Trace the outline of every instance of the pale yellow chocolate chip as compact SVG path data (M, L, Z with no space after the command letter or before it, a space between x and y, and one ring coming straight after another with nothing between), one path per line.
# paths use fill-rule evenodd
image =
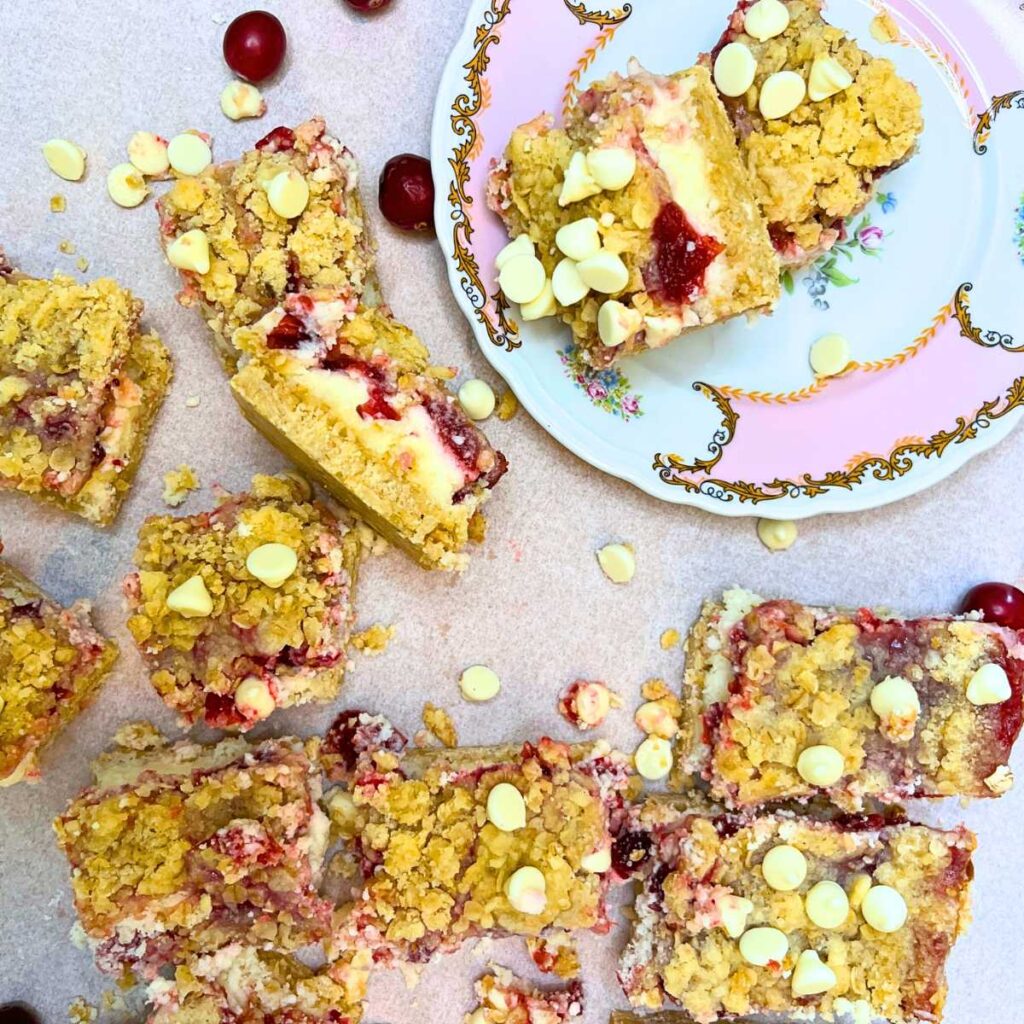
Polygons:
M577 263L572 259L566 257L557 264L552 275L552 285L554 297L560 305L567 307L572 306L583 300L590 293L590 287L585 283L580 275Z
M788 938L782 931L773 927L756 927L750 929L743 934L739 941L740 954L746 962L754 966L763 967L773 963L782 964L788 953Z
M676 721L666 708L659 701L648 701L640 706L635 713L634 719L638 727L646 734L660 736L665 739L670 739L678 733L678 725Z
M201 575L194 575L179 586L169 594L166 600L166 605L169 610L176 612L186 618L208 617L212 613L213 607L212 599Z
M876 885L871 888L864 897L860 908L865 921L877 931L884 933L893 933L902 928L908 918L908 910L906 902L900 893L894 888L884 885Z
M203 275L209 272L210 266L210 250L208 238L202 229L196 228L186 232L171 242L167 249L167 259L176 268L193 272Z
M920 699L916 689L908 680L899 676L888 676L873 687L870 696L870 704L873 711L882 719L916 719L921 711Z
M186 132L178 135L171 139L167 146L170 166L179 173L190 176L198 175L212 163L212 152L207 142L197 134L190 132Z
M170 167L167 142L152 132L138 131L131 136L127 146L127 154L132 165L141 173L148 176L158 176L166 174Z
M458 394L459 403L469 418L475 421L481 421L487 419L494 411L496 403L496 398L493 390L485 381L474 378L463 383L459 389Z
M65 139L52 139L43 144L42 150L45 161L51 170L60 177L69 181L80 181L85 172L86 155L84 149Z
M984 779L985 785L993 794L998 795L1004 794L1012 789L1014 782L1014 776L1011 768L1007 765L1000 765L995 771Z
M968 701L975 706L983 706L1001 704L1008 700L1012 696L1012 691L1005 668L995 663L988 663L976 670L969 681L966 693Z
M556 315L557 308L551 280L546 280L543 288L538 296L530 302L525 302L520 304L521 319L525 321L534 321Z
M255 548L248 556L246 562L247 570L257 579L269 587L276 589L283 585L285 581L293 575L298 565L297 553L289 546L278 543L268 543Z
M723 47L714 63L714 82L720 93L728 97L738 97L744 95L754 83L757 67L757 61L749 47L740 42L732 42Z
M758 0L746 12L744 23L745 32L762 43L779 35L786 30L790 22L790 16L787 7L779 0Z
M808 96L814 102L820 102L845 90L853 84L854 78L834 57L818 57L813 61L808 80Z
M269 204L275 213L285 219L292 219L301 215L305 210L309 202L310 190L304 176L294 168L278 174L267 183L266 190Z
M822 880L815 884L808 892L805 899L805 912L813 924L822 929L836 929L842 926L848 917L850 908L849 900L846 893L840 885L830 880Z
M791 71L782 71L771 74L762 85L759 100L759 109L763 117L769 120L781 119L796 110L804 100L806 95L806 86L804 80L798 73Z
M558 201L559 205L563 207L601 193L602 188L594 179L589 169L585 155L581 152L575 152L571 158L565 172L562 186Z
M625 289L629 281L629 271L619 255L606 250L602 250L595 255L579 263L577 269L580 277L588 287L602 294L613 294Z
M716 899L716 905L723 928L732 939L739 939L745 932L747 919L754 909L754 904L748 899L730 894Z
M635 152L631 149L615 147L607 147L593 150L588 153L586 159L588 172L601 190L618 191L626 187L632 180L636 171L637 161Z
M666 777L672 769L673 761L672 747L671 743L657 736L651 735L641 742L634 754L634 762L637 772L645 779L649 781L657 781Z
M611 852L610 845L606 844L597 850L587 854L582 857L580 863L581 869L589 873L596 874L602 874L608 871L611 866Z
M526 826L526 806L524 798L518 789L510 783L502 782L494 786L489 792L486 804L487 819L501 832L511 833Z
M574 696L574 705L576 716L582 724L589 726L596 726L602 723L610 711L612 704L612 693L604 683L594 681L585 683L579 687Z
M635 574L636 565L634 552L631 546L621 543L615 543L604 546L597 553L598 563L608 579L615 583L622 584L630 582Z
M259 89L253 85L239 80L235 80L227 84L220 94L220 105L223 113L230 119L236 121L243 119L261 117L266 111L266 103Z
M505 893L513 909L521 913L534 916L543 913L547 905L546 890L546 879L539 869L528 865L518 869L509 878L505 887Z
M107 178L107 187L108 193L115 203L126 208L136 207L145 200L150 191L140 173L131 163L126 162L114 166L109 172Z
M811 346L809 359L812 369L817 377L826 378L839 375L846 369L851 360L849 341L842 334L830 333L821 337Z
M643 316L637 311L616 300L609 300L602 304L598 313L598 329L601 342L605 347L616 347L621 345L643 328L644 323Z
M761 867L763 876L767 885L776 891L785 892L796 890L805 880L808 868L806 858L800 850L787 844L782 844L774 847L765 854Z
M518 236L501 249L495 258L495 267L499 272L511 258L522 255L531 256L536 256L535 246L529 236L524 234Z
M790 521L759 519L757 525L757 533L762 544L771 551L784 551L792 547L798 537L798 530L796 524Z
M475 665L467 668L462 674L459 681L461 692L466 699L475 702L484 702L492 699L499 693L501 683L498 676L488 667L481 665Z
M517 255L507 260L502 267L499 276L499 284L509 302L528 303L540 296L545 286L547 279L544 267L540 260L531 255Z
M794 996L803 997L821 994L830 991L837 983L836 973L822 960L815 950L804 950L800 955L794 968L791 983Z
M683 333L684 324L682 318L674 314L667 315L648 315L644 316L645 342L649 348L660 348L679 337Z
M266 718L274 711L276 704L268 684L261 678L254 676L249 676L241 682L235 692L235 703L239 710L250 715L257 720L262 720Z
M829 787L838 782L845 772L845 766L842 754L830 745L814 745L802 751L797 760L797 772L803 780L818 787Z
M602 249L598 223L594 218L586 217L567 224L558 230L555 237L555 242L557 249L576 263L597 254Z

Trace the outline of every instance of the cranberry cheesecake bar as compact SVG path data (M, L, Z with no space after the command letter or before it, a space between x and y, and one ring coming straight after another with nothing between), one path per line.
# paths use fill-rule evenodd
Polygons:
M88 602L80 601L65 609L4 560L0 559L0 787L38 778L38 757L41 750L90 702L116 659L119 652L115 643L100 635L90 623Z
M311 288L331 287L353 311L368 288L372 291L372 253L358 190L358 169L352 154L327 132L323 118L316 116L294 128L276 127L239 160L212 166L197 176L180 178L158 203L161 235L168 261L180 271L184 287L179 298L186 305L197 304L214 335L216 351L229 371L235 367L238 356L231 339L236 328L253 324L289 294Z
M394 320L385 308L362 309L352 317L345 297L330 291L291 296L252 328L238 331L234 337L246 363L231 381L232 391L246 417L278 448L333 495L427 568L460 569L468 562L463 548L484 531L479 511L508 466L505 458L469 419L444 382L451 372L430 366L427 349L411 331Z
M565 1024L568 1020L582 1015L584 1006L582 985L578 980L562 987L542 991L533 987L504 968L493 966L490 971L478 980L475 987L478 1006L464 1017L465 1024Z
M243 738L228 738L211 747L187 741L171 744L150 726L137 724L123 728L116 738L119 746L94 765L95 784L81 793L55 823L59 845L69 860L75 907L100 969L113 974L135 973L152 980L161 968L196 953L213 952L230 942L247 940L284 951L322 939L330 920L331 905L316 894L330 826L318 803L322 777L302 742L293 738L271 739L250 747Z
M632 1005L639 1007L679 1006L699 1024L746 1014L797 1015L829 1020L887 1020L897 1024L940 1021L946 994L945 963L954 942L966 925L975 837L963 827L948 831L879 816L818 821L779 814L751 818L691 813L664 801L652 801L639 812L637 844L644 851L632 934L620 959L620 980Z
M152 685L188 726L200 720L213 727L247 730L278 708L334 699L343 681L349 632L354 618L354 589L361 548L356 532L341 524L325 506L311 500L309 486L299 477L256 476L248 493L224 495L214 510L187 517L151 516L142 525L135 557L137 569L124 580L124 591L132 614L127 625L150 669Z
M858 213L873 198L877 180L912 157L923 128L921 97L913 84L899 76L892 61L868 54L841 29L822 20L823 0L741 0L718 46L702 60L714 70L714 78L735 129L741 153L783 265L798 266L811 262L842 238L846 219Z
M612 880L611 845L620 821L625 815L630 778L627 760L602 743L572 747L546 739L516 747L400 751L402 737L381 717L350 711L339 717L323 744L331 775L347 778L348 786L328 795L332 820L342 835L350 836L343 863L352 870L350 899L342 902L333 939L339 949L369 949L377 962L423 962L482 936L537 936L551 929L608 931L610 924L604 898Z
M83 283L60 275L51 280L33 279L12 270L0 256L0 489L14 489L55 503L103 527L113 522L138 467L148 433L170 381L171 367L168 351L155 336L139 334L142 303L111 279Z
M732 590L720 602L708 603L688 639L680 749L681 768L705 778L714 797L733 807L755 807L767 802L825 797L845 809L858 810L870 799L887 802L919 797L992 797L1005 792L1013 782L1008 760L1024 719L1024 638L1015 630L965 617L904 620L863 609L853 612L810 607L786 600L766 601L747 591Z
M685 332L749 312L772 309L779 296L779 267L727 118L706 69L697 67L668 76L650 74L634 64L627 78L614 74L584 92L560 129L547 114L515 129L503 159L492 170L487 198L492 209L501 217L515 242L499 255L499 282L507 299L521 302L524 320L556 314L571 326L575 342L594 366L607 366L622 357L665 345Z

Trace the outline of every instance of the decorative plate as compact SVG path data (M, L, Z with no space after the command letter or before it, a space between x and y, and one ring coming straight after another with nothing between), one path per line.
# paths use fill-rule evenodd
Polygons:
M544 428L581 458L665 501L692 504L720 514L791 518L876 507L930 487L1006 435L1024 411L1024 95L1024 73L972 2L942 3L942 17L918 0L830 0L827 16L871 51L889 57L922 92L926 126L917 157L887 177L868 208L848 224L847 239L806 271L784 278L784 295L774 316L711 328L601 372L584 367L572 347L568 328L555 319L521 324L498 292L493 257L508 239L483 198L489 166L501 154L513 128L544 110L559 112L591 81L623 68L634 54L652 71L670 72L690 65L719 40L734 0L637 0L621 9L593 9L591 0L472 0L467 25L442 78L433 126L432 159L437 192L436 222L453 289L486 356ZM831 331L848 336L856 363L840 377L816 383L807 359L811 342ZM872 35L873 19L887 11L900 31L898 41L880 44Z

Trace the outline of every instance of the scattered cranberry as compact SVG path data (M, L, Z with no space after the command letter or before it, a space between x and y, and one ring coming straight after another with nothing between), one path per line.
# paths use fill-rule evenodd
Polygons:
M294 130L286 126L279 126L273 129L255 144L255 148L260 152L272 153L290 151L294 148L295 140Z
M348 4L354 9L364 13L370 13L384 8L390 5L391 0L347 0Z
M1024 592L1012 585L996 582L987 582L976 586L969 591L961 603L961 613L980 611L985 621L1014 629L1024 629Z
M647 832L623 832L614 840L612 848L612 866L618 876L624 879L629 877L649 859L652 851L652 842Z
M238 76L250 82L258 83L274 74L280 67L286 51L286 33L279 19L267 11L249 11L238 16L230 23L224 35L223 52L226 63Z
M402 154L388 160L381 174L379 184L379 206L382 213L389 222L400 229L412 231L433 230L434 188L429 161L422 157L411 154Z
M380 715L372 715L359 710L344 710L334 719L325 736L322 750L326 755L337 758L348 772L354 770L362 754L383 749L400 754L407 742L405 735L395 729L387 719Z

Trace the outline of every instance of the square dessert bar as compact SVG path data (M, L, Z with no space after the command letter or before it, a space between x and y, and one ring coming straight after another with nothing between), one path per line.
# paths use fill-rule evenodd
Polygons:
M231 339L236 328L254 323L290 293L312 288L330 287L353 309L369 286L372 292L372 252L358 191L358 169L352 154L327 132L323 118L315 117L294 128L276 127L239 160L212 166L197 176L181 178L158 203L162 241L171 262L181 271L183 304L198 304L214 336L216 350L228 370L235 368L238 356ZM192 232L188 248L174 247L181 237ZM278 197L278 187L290 179L291 184L283 200ZM294 201L293 191L308 196L304 204Z
M168 386L171 374L170 354L155 336L138 333L142 303L109 278L86 283L58 275L52 281L28 278L9 269L0 271L0 488L14 489L52 501L98 525L109 525L115 517L137 469L148 432Z
M885 1019L896 1024L940 1021L946 994L944 967L952 946L966 924L975 837L964 828L947 831L879 816L817 821L780 814L751 818L691 813L654 800L640 812L641 832L646 842L632 934L620 960L620 979L632 1005L640 1007L680 1006L700 1024L750 1013L849 1021Z
M385 720L353 711L340 716L323 743L328 772L348 778L349 786L327 797L333 823L348 839L342 858L351 870L351 897L341 910L332 941L340 949L370 949L376 961L423 962L482 936L537 936L550 929L609 931L605 894L613 878L611 848L629 785L628 761L601 743L572 747L546 739L516 747L400 751L402 739Z
M727 118L706 69L696 68L661 77L632 66L629 78L614 74L582 93L561 129L546 114L516 129L489 182L489 205L503 220L512 237L532 239L555 296L550 309L571 326L575 340L592 364L603 367L622 357L667 344L685 332L751 311L770 310L779 297L779 267ZM622 176L609 175L605 163L624 164ZM605 282L601 269L616 269Z
M92 628L88 602L77 602L69 608L61 607L24 576L0 558L0 787L38 777L37 757L41 749L89 703L118 656L117 646Z
M290 296L252 328L238 331L234 340L247 361L230 385L243 413L266 438L338 499L367 520L377 530L428 568L459 569L466 565L465 545L484 533L480 509L507 468L507 461L468 418L444 382L452 372L430 366L428 350L410 330L394 320L384 308L363 309L351 318L345 298L329 291Z
M770 801L807 800L819 794L847 809L858 810L870 799L887 802L917 797L993 797L1006 791L1013 784L1008 760L1024 719L1024 646L1019 632L968 617L901 620L864 609L855 612L809 607L787 600L766 601L744 590L728 591L720 603L708 603L688 640L680 751L681 767L708 780L713 796L734 807L753 807Z
M765 26L759 19L748 25L752 0L741 0L717 48L703 59L710 67L729 43L747 47L757 65L751 85L741 96L721 96L736 130L741 153L783 264L796 267L812 262L844 236L844 221L861 211L873 197L878 179L913 157L923 126L921 98L915 86L898 75L892 62L864 51L841 29L822 20L823 0L783 0L789 18ZM806 85L806 97L787 113L777 116L789 103L775 109L770 93L786 80L773 77L781 73L786 77L797 75Z
M212 511L184 517L154 516L142 523L135 558L138 569L123 581L130 611L129 629L150 669L152 685L186 725L201 720L212 727L248 729L280 707L332 700L343 682L349 633L354 617L354 589L361 548L357 533L340 523L326 507L310 500L310 488L300 477L255 476L249 492L225 496Z
M118 732L119 748L101 757L94 767L95 785L83 791L54 823L59 845L70 862L73 896L79 919L101 970L115 974L135 972L151 980L161 967L242 939L286 951L323 937L332 906L316 894L330 827L319 805L322 778L301 741L292 738L272 739L250 746L241 738L226 739L212 747L186 741L171 744L150 726L135 724Z

